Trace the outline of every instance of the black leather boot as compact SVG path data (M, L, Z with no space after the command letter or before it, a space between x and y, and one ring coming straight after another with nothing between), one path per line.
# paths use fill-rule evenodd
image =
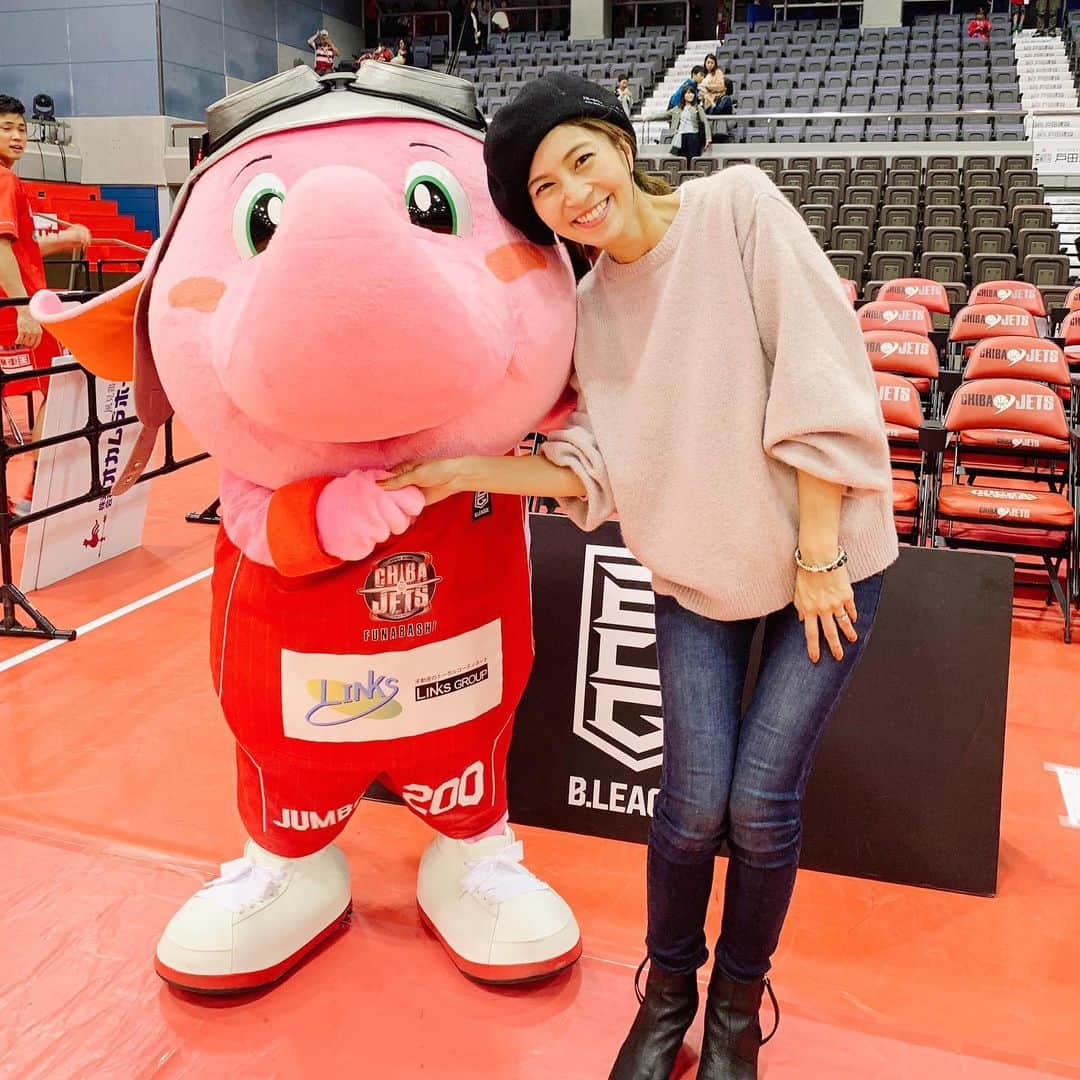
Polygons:
M640 991L638 983L646 962L642 962L635 977L635 989L640 1005L637 1015L609 1076L609 1080L668 1080L687 1031L696 1015L699 999L696 973L672 975L650 966L644 994Z
M705 1028L697 1076L699 1080L754 1080L758 1077L757 1063L759 1048L773 1036L779 1024L779 1009L768 979L762 978L749 983L741 983L729 978L716 964L713 970L707 993ZM775 1024L769 1036L763 1039L758 1014L763 993L767 989L774 1008Z

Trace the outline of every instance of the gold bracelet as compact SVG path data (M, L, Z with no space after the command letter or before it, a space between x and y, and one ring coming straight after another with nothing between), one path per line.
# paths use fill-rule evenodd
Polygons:
M802 557L801 550L797 547L794 554L794 558L797 566L801 570L813 573L823 573L833 571L845 565L848 560L848 555L842 547L838 546L838 554L832 562L825 564L810 564L805 562Z

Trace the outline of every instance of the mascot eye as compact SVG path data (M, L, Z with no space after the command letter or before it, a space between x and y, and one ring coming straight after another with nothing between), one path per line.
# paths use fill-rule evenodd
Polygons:
M422 161L412 165L407 174L405 184L405 200L411 223L434 232L459 236L469 236L472 229L471 206L462 184L446 167L436 162Z
M285 188L283 183L276 175L265 173L256 176L246 185L235 206L233 221L233 234L237 249L242 257L254 257L265 249L279 224L285 196Z

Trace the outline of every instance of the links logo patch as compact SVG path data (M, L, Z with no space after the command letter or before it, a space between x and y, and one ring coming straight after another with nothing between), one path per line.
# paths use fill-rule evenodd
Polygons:
M402 705L395 700L400 690L399 681L392 676L378 675L373 671L368 671L366 681L343 682L329 679L308 680L305 684L306 693L316 702L305 714L305 721L315 727L332 727L350 723L361 718L388 719L402 714Z
M430 609L437 586L443 579L438 575L429 553L405 552L393 555L379 561L369 574L363 587L356 592L363 597L371 615L376 621L399 622L422 615Z
M660 766L662 753L662 730L661 696L656 656L654 599L650 585L650 573L623 547L586 546L573 725L574 734L636 773Z

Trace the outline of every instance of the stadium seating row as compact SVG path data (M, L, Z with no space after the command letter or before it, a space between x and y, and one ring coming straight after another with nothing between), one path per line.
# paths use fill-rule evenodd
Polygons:
M1065 299L1072 311L1051 321L1039 290L1019 281L992 281L974 291L967 306L955 311L943 287L916 277L882 285L878 300L860 306L859 316L884 415L893 468L893 505L898 531L905 542L1008 553L1025 569L1039 569L1045 576L1048 604L1056 602L1063 614L1065 642L1071 641L1071 609L1080 599L1077 523L1080 435L1072 368L1080 367L1080 288ZM929 314L951 316L947 336L932 333Z
M888 164L883 156L759 157L753 162L773 179L800 212L840 273L872 295L883 281L911 276L916 270L925 277L965 290L984 281L1020 277L1044 289L1067 292L1071 267L1029 154L956 156L945 154L926 157L895 155ZM695 159L690 170L679 156L641 154L640 159L646 169L674 184L750 159L708 156Z

